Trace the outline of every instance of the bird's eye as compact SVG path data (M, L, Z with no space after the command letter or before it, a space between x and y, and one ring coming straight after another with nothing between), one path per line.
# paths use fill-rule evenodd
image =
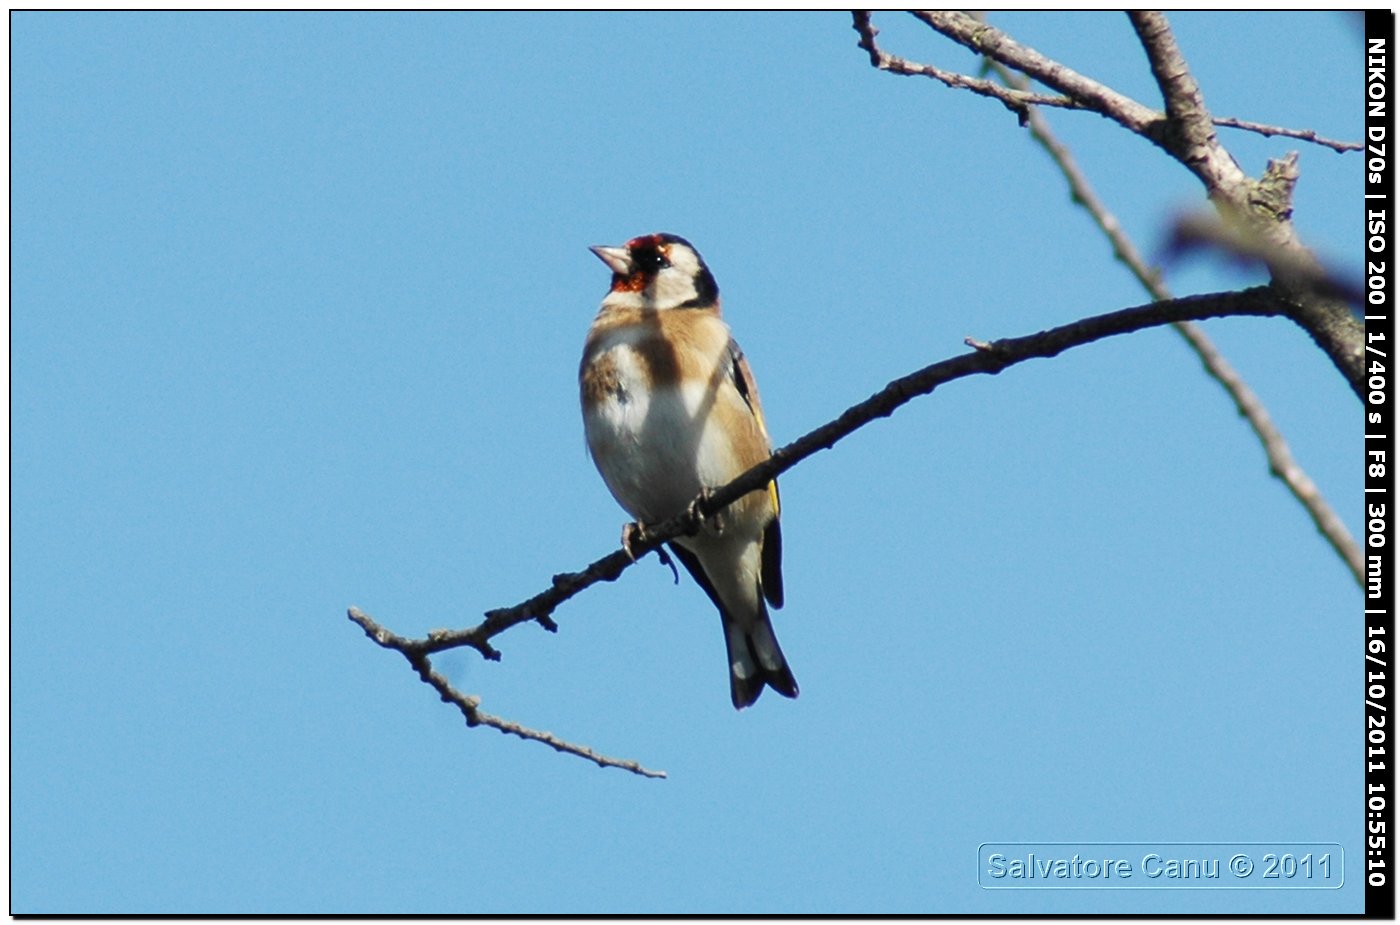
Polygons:
M642 269L653 272L659 271L671 266L671 262L666 255L659 250L649 249L639 255L638 263Z

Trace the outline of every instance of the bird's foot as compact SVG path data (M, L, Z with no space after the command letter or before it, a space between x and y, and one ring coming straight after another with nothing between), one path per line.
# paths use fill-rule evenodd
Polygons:
M629 522L623 525L621 533L621 544L623 550L631 560L636 561L637 555L634 546L643 540L644 529L637 522Z
M701 489L699 496L687 507L688 515L701 527L707 526L717 534L723 532L726 521L724 511L717 511L708 517L703 515L703 508L709 504L714 492L709 487Z

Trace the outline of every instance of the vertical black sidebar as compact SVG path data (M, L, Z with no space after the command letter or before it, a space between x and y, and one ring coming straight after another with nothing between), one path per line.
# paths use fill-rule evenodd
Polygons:
M1391 238L1394 181L1390 160L1397 140L1392 129L1389 61L1394 42L1394 14L1388 10L1368 10L1365 14L1365 276L1365 370L1368 392L1364 407L1366 588L1365 595L1365 813L1365 914L1371 917L1394 918L1395 869L1394 864L1394 742L1396 727L1390 663L1396 652L1393 617L1393 587L1390 520L1395 510L1391 487L1392 441L1397 418L1389 384L1394 375L1395 334L1392 278L1394 255Z

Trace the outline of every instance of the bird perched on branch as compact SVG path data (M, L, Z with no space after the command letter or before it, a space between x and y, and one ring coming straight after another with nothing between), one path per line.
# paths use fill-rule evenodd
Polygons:
M721 316L718 286L699 253L687 240L667 233L635 237L624 245L590 248L612 271L611 285L587 335L580 370L581 399L589 452L613 496L628 513L645 525L656 524L684 510L698 495L721 486L772 455L757 388L747 362ZM697 534L674 539L667 545L720 611L730 666L731 699L737 710L753 704L766 685L787 697L797 697L798 687L772 629L767 605L779 608L783 602L778 488L775 481L741 498L703 524Z

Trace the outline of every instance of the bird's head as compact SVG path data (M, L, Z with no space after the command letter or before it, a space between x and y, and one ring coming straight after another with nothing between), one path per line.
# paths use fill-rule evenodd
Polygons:
M590 249L613 271L610 290L603 304L609 307L655 309L711 308L718 303L718 287L702 257L688 241L674 234L658 233L636 237L621 246L595 246Z

